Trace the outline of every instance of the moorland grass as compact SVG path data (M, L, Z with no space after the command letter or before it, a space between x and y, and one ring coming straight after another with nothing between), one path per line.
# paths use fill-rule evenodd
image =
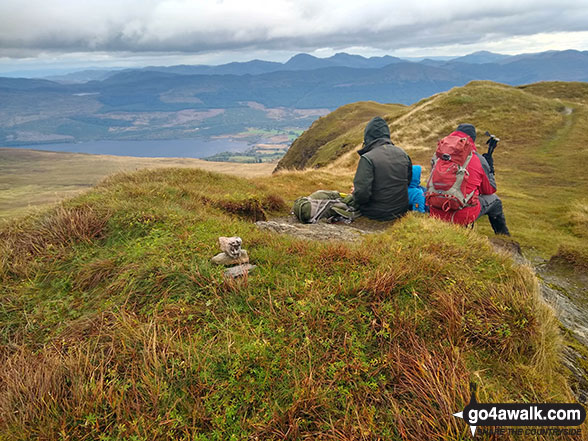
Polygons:
M235 174L246 177L256 177L270 174L273 168L272 164L238 164L211 162L190 158L147 158L41 151L12 148L0 148L0 221L29 213L37 209L42 209L68 197L72 197L89 189L108 176L121 171L133 171L144 168L181 167L196 167L206 170Z
M469 401L469 383L478 383L480 401L515 402L567 401L571 400L559 360L560 337L555 318L538 298L537 283L530 269L517 266L509 256L496 254L483 235L414 214L357 243L307 241L256 229L253 219L286 214L293 195L338 183L338 176L324 171L281 173L266 180L249 180L197 170L171 169L115 175L93 190L54 209L16 221L2 229L0 247L0 439L129 440L330 439L464 439L469 429L452 415ZM210 264L220 235L240 235L257 269L243 280L224 280L223 269Z

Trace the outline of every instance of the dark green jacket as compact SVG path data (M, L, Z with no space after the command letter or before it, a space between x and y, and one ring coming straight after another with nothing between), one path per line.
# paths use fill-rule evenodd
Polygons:
M409 210L408 191L408 186L412 176L412 164L408 155L400 148L392 144L387 123L382 118L376 117L367 126L364 135L364 147L357 152L361 156L354 180L354 201L357 207L363 215L371 219L382 220L391 220L401 216Z

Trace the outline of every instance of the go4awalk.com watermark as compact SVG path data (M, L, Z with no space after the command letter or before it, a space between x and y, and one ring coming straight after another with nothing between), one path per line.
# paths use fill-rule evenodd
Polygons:
M475 387L473 387L470 401L463 411L453 414L455 417L462 418L470 427L471 432L474 437L479 426L483 434L510 435L580 435L582 430L578 427L586 420L586 411L582 405L571 403L544 403L540 404L496 403L477 403L475 395Z

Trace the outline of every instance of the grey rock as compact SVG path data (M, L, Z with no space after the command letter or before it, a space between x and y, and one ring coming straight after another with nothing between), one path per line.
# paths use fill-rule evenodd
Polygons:
M240 237L219 237L219 245L221 250L229 256L234 258L238 258L241 250L242 240Z
M249 272L256 268L256 265L244 264L245 265L240 265L229 268L224 272L224 277L228 279L236 279L236 278L248 275Z
M293 224L285 222L267 221L257 221L256 226L260 229L275 232L281 234L285 234L304 239L315 240L323 240L327 241L336 240L351 242L360 240L364 232L356 228L342 225L333 225L325 223L307 224Z
M238 257L232 257L224 252L218 254L211 259L211 262L218 265L224 265L228 266L240 264L244 264L249 263L249 259L248 254L246 250L240 250L240 253Z

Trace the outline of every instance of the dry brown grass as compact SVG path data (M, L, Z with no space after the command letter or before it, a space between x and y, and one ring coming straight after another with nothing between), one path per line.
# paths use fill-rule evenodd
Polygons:
M102 212L89 205L71 206L60 205L53 210L42 214L39 218L33 217L8 224L6 228L0 230L0 277L11 275L25 277L31 269L29 264L33 259L49 252L54 253L63 250L77 242L90 242L103 236L110 214L107 210Z
M398 425L398 432L403 440L458 439L467 429L453 415L457 409L462 409L469 400L469 376L465 367L465 361L459 348L451 345L431 350L426 343L415 334L409 334L393 353L396 361L396 383L394 393L395 399L391 401L391 407Z
M212 199L205 196L200 196L201 203L218 208L227 213L233 214L253 222L262 221L266 221L268 217L265 210L271 211L284 210L286 206L285 202L280 196L270 195L260 200L254 197L251 197L243 201L217 200Z
M53 345L38 353L24 347L2 357L0 377L0 427L3 433L11 439L53 439L53 434L60 433L64 440L92 440L92 433L117 431L120 436L144 437L147 433L162 432L156 427L161 426L169 436L180 437L191 434L193 430L207 425L204 409L198 406L199 397L207 391L195 378L186 387L186 392L194 406L191 410L192 419L189 426L176 430L165 425L173 421L172 415L182 402L166 403L164 412L160 407L165 400L166 378L182 378L189 373L185 370L198 365L198 355L190 341L190 336L163 329L157 322L157 318L147 322L140 321L136 316L124 312L120 314L106 314L80 324L65 333L67 343ZM98 415L105 411L113 417L107 425ZM174 368L173 359L180 354L184 364ZM28 427L28 433L12 432L11 428ZM162 372L170 367L177 371L164 376ZM62 431L64 426L70 426L70 430ZM77 422L71 428L72 419Z
M575 201L571 206L568 213L568 221L572 229L576 235L586 237L588 238L588 199L584 199Z

